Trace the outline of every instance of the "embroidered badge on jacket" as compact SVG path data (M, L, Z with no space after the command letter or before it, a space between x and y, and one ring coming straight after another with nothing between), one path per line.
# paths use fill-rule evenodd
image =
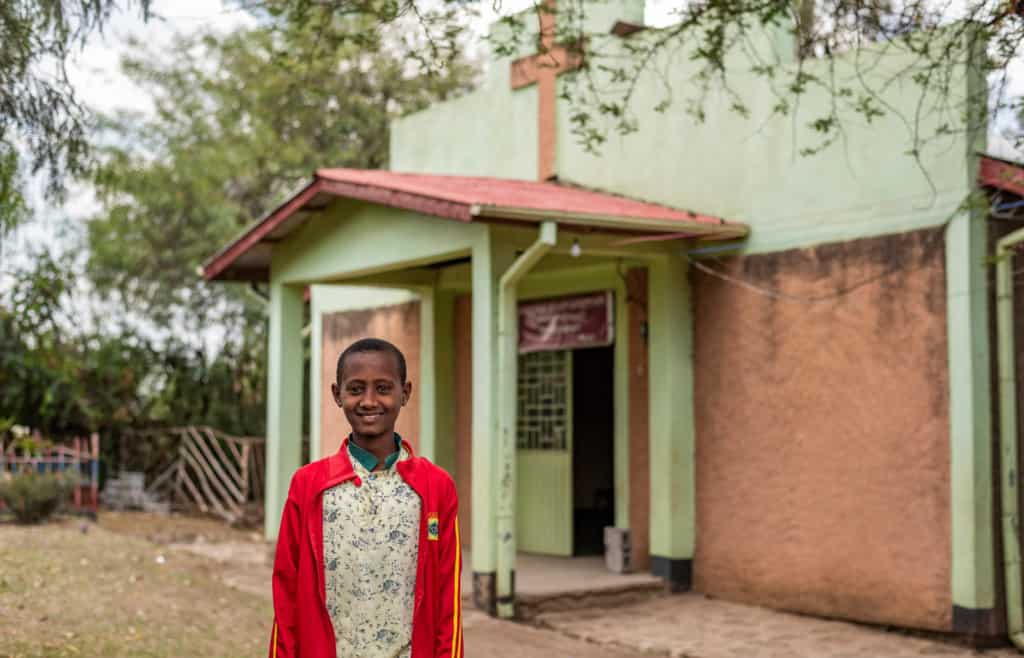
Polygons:
M427 519L428 540L433 541L439 541L439 521L437 513L429 513Z

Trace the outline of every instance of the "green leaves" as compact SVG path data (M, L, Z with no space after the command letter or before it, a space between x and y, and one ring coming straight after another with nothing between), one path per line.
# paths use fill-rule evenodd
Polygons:
M107 439L131 429L178 424L208 424L236 434L261 435L264 421L263 393L265 385L265 327L260 317L225 327L224 346L212 357L195 344L194 337L173 335L161 341L145 336L125 323L124 312L111 314L96 326L82 320L87 311L73 293L76 275L70 267L44 253L32 254L32 266L9 273L9 284L0 296L0 432L16 423L42 431L47 437L62 438L98 431Z
M4 472L0 478L0 499L13 514L17 522L27 524L37 523L45 520L52 515L74 490L79 482L79 475L72 469L50 473L40 473L30 470L11 475Z
M76 175L84 170L90 150L87 131L89 116L77 100L66 75L65 64L68 55L108 21L112 12L118 5L115 0L10 0L0 4L0 158L0 232L13 224L12 217L24 212L24 204L15 182L17 178L10 173L13 162L8 155L16 142L28 153L27 169L33 173L45 170L48 192L57 197L64 191L65 171ZM148 14L149 0L121 4Z
M27 215L27 205L21 192L19 174L19 159L16 151L11 145L0 140L0 245L8 234L22 222Z
M244 297L221 285L205 285L196 275L196 268L247 225L263 216L320 167L382 168L387 165L389 120L466 90L474 72L460 61L426 76L384 46L369 51L348 36L364 32L365 22L338 18L322 33L312 27L264 26L223 36L203 34L179 40L173 60L139 46L124 63L124 71L153 95L156 117L143 119L127 115L108 117L103 139L113 145L103 150L92 178L104 210L89 222L89 275L102 292L120 299L160 323L183 317L198 330L245 306Z

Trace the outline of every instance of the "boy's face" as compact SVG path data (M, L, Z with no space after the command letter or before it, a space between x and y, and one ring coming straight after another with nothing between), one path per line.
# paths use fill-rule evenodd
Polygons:
M337 405L342 408L354 434L360 438L371 439L381 436L391 436L400 410L410 399L412 386L410 382L400 383L397 360L394 355L387 352L372 351L352 353L346 358L342 372L342 381L332 384L331 390Z

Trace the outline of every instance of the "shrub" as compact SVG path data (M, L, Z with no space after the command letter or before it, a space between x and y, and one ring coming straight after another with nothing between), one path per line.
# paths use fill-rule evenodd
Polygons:
M78 482L78 474L72 471L53 473L39 473L32 471L11 474L0 474L0 498L19 523L35 523L43 521L53 514L73 491Z

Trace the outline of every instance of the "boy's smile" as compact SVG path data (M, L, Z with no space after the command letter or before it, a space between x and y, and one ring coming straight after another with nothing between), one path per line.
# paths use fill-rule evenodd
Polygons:
M401 382L397 360L391 353L380 351L351 353L345 360L341 381L331 386L336 403L341 407L352 428L354 439L364 447L380 438L391 439L400 409L406 404L411 393L411 382Z

